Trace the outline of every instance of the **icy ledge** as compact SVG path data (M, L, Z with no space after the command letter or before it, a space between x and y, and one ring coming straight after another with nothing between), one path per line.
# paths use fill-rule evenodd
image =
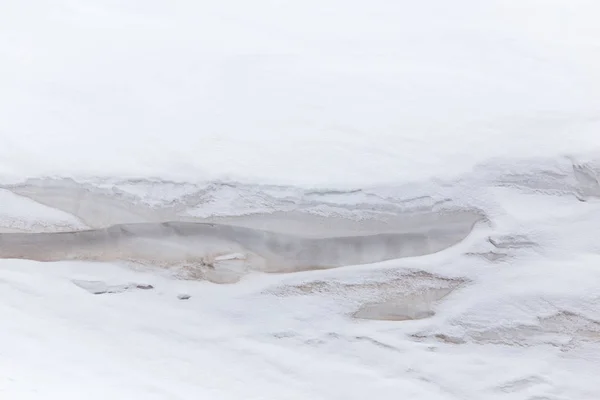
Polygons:
M419 225L419 230L404 232L315 238L229 225L186 222L148 223L118 225L104 229L55 233L0 233L0 258L15 258L42 261L81 260L108 261L128 260L163 265L182 265L213 281L235 280L250 271L283 272L328 268L371 263L407 257L413 257L436 253L460 242L470 233L475 223L483 220L483 216L475 212L457 212L450 214L435 214L435 222L424 220Z

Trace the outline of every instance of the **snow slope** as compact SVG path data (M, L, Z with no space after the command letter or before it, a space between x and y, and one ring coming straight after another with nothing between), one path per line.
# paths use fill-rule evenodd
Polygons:
M155 177L193 182L226 179L250 182L328 186L373 184L455 175L494 157L554 156L595 150L600 102L600 29L595 21L600 9L594 0L454 1L431 0L419 2L377 0L368 4L360 1L244 2L147 1L119 2L107 0L58 1L51 3L32 0L3 4L0 13L0 86L3 94L0 100L0 176L4 181L39 176Z
M0 397L10 399L270 399L561 400L594 400L600 398L596 377L600 374L600 156L600 29L596 22L600 7L594 0L386 1L194 1L30 0L0 3L0 362Z
M0 312L5 320L0 349L1 393L8 398L113 398L184 399L199 397L223 398L342 399L410 397L416 399L596 399L600 394L594 377L600 372L599 255L599 168L593 164L564 165L554 170L532 170L513 164L510 173L487 170L485 183L477 171L456 182L427 182L417 185L388 186L349 192L316 191L290 187L225 185L249 203L262 198L262 209L236 214L236 204L219 197L223 185L177 187L172 182L136 181L77 183L70 180L34 180L7 188L23 198L23 207L14 219L40 219L40 214L23 212L31 201L94 226L96 230L80 233L5 233L0 236L1 255L21 250L20 243L27 242L31 251L19 253L17 258L49 259L48 254L62 254L71 261L46 262L6 259L0 261ZM280 269L277 274L264 274L254 267L247 253L266 254L259 247L305 235L326 248L307 255L318 257L337 251L334 237L345 236L355 240L355 246L338 253L340 257L376 257L359 241L381 231L423 236L431 243L442 232L469 227L470 233L457 244L430 254L361 265L323 265L321 270ZM206 222L268 230L272 238L255 242L236 235L190 237L194 224ZM181 194L159 204L155 196L166 191ZM102 224L117 220L131 224L102 231ZM468 218L483 212L486 217L474 225L464 225ZM207 216L192 216L205 203ZM179 218L188 225L158 223ZM208 244L215 239L222 247L212 251ZM211 208L214 197L223 199L218 208ZM109 241L86 240L105 234ZM292 251L285 243L276 251ZM188 241L172 242L180 234ZM49 227L55 214L47 213ZM230 206L231 217L222 214Z

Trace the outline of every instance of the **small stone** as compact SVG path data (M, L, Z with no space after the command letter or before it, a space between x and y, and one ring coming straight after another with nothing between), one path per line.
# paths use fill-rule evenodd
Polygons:
M154 289L154 286L153 286L149 284L136 284L135 288L136 287L138 289L147 290Z
M191 296L187 294L180 294L177 296L179 300L187 300L191 298Z

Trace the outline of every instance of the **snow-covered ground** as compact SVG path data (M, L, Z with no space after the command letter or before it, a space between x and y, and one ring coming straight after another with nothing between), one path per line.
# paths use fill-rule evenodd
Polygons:
M4 180L43 175L153 177L191 181L230 179L250 182L331 186L382 183L455 175L493 157L553 156L593 150L599 126L600 91L599 4L594 0L481 0L372 1L310 0L290 2L271 0L244 1L142 0L124 2L109 0L4 1L0 10L0 140L0 174Z
M600 101L600 5L591 0L323 1L191 1L33 0L0 3L0 398L12 399L258 399L595 400L600 398Z

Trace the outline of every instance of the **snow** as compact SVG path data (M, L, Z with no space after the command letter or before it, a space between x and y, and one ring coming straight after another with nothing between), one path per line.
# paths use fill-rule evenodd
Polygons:
M596 377L600 374L600 159L600 47L599 4L593 0L385 1L326 0L241 2L58 0L51 3L32 0L0 4L0 397L8 399L244 399L591 400L600 398Z
M8 229L17 231L62 230L72 230L86 228L77 218L72 215L40 204L27 198L15 195L13 192L6 190L0 190L0 202L2 205L0 212L0 225L4 230Z
M483 209L490 221L473 226L470 234L459 243L438 253L369 264L291 273L265 274L252 270L244 251L217 255L205 276L193 265L164 265L146 260L119 262L60 261L49 263L10 259L0 260L0 313L4 322L0 344L1 394L16 399L104 397L163 399L214 398L359 399L369 395L384 399L406 396L416 399L592 399L600 395L594 378L600 371L598 266L600 249L597 243L600 205L596 196L580 199L600 171L586 164L588 179L578 180L574 169L569 173L559 164L550 174L515 164L510 172L488 172L485 186L478 171L455 183L423 183L419 188L434 197L451 197L445 203L417 197L404 186L365 189L359 192L318 192L291 188L238 186L240 194L273 192L343 210L356 207L349 199L359 200L369 212L357 207L355 219L290 211L288 202L278 203L276 194L269 198L275 213L238 216L233 202L228 224L324 238L344 232L354 237L398 230L407 233L459 229L473 210ZM10 188L22 194L12 209L16 220L34 215L30 204L41 198L48 207L86 221L94 211L64 199L85 189L89 195L78 199L106 212L147 207L146 193L162 193L174 183L153 181L124 184L133 195L121 197L118 183L107 196L107 184L36 180ZM197 208L191 183L181 196L153 206L158 214ZM41 242L31 249L41 253L66 247L73 253L91 247L47 232L54 248ZM123 232L130 237L113 237L123 251L130 251L129 238L163 225L150 222L137 228L133 224ZM0 237L3 252L14 250L14 240L39 241L42 236L11 236L10 232ZM150 250L176 256L179 246L163 248L171 237L157 235ZM242 275L227 281L232 268ZM105 257L112 249L108 245L99 248ZM202 185L199 190L210 198L211 191ZM55 215L45 213L50 227ZM112 219L128 215L115 211ZM214 208L218 220L223 208ZM133 190L150 186L155 190Z
M304 1L293 4L262 0L248 4L237 2L149 1L124 3L105 0L60 1L51 4L26 2L3 5L0 14L2 52L0 82L3 94L0 100L0 177L8 182L34 176L158 178L200 182L218 179L313 186L352 186L454 176L494 157L526 158L592 152L597 149L600 97L600 30L594 17L600 10L596 2L589 0L543 2L532 0L515 2L462 0L450 3L438 0L415 2Z

